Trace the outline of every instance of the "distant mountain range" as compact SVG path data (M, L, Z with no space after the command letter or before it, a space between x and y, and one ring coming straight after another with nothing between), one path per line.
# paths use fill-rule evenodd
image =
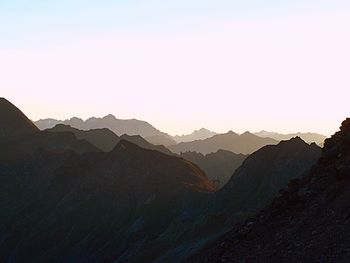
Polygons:
M199 130L196 130L192 133L191 134L178 136L173 136L173 139L178 143L185 142L189 142L197 140L203 140L212 137L218 133L216 133L211 131L204 128L203 128Z
M266 137L275 139L276 140L280 141L284 140L288 140L294 137L299 137L305 141L305 142L310 143L314 142L322 147L324 142L327 137L323 135L315 133L300 133L282 134L274 132L262 131L259 132L254 134L260 137L266 138Z
M68 120L60 121L62 120L48 119L43 119L35 122L35 125L41 130L52 128L58 124L64 124L80 130L87 130L96 129L107 128L112 131L117 135L120 136L124 134L133 135L139 135L145 138L156 136L162 136L171 140L171 136L158 130L150 124L144 121L134 119L126 120L117 119L114 115L108 115L106 117L100 118L93 117L88 119L85 121L79 118L74 117Z
M225 134L219 134L204 140L199 140L191 142L181 143L169 147L170 150L176 153L191 151L195 151L204 154L215 152L219 150L225 150L230 151L236 153L246 154L250 154L257 150L266 145L275 144L279 141L269 138L263 138L247 132L239 135L231 131Z

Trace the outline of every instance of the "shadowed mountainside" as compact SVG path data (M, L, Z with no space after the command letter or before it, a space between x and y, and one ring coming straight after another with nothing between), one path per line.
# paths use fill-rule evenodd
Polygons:
M169 146L170 150L178 154L182 152L192 151L199 152L203 154L206 154L218 151L219 150L225 150L230 151L235 153L250 154L255 151L266 145L273 144L277 144L278 141L268 138L262 138L247 132L241 135L239 135L231 131L225 134L219 134L207 139L203 140L199 140L191 142L181 143L173 146Z
M247 220L244 224L235 226L231 231L190 258L185 262L260 262L264 261L275 262L348 262L350 255L349 247L350 243L348 236L350 232L349 218L350 182L350 119L346 119L342 124L339 131L326 141L322 152L322 156L312 168L310 172L300 179L290 181L287 189L281 191L281 195L273 200L271 204L267 206L255 216Z
M166 146L166 147L171 145L175 145L177 142L171 138L167 136L161 135L157 135L153 136L145 138L147 141L154 145L162 145Z
M2 237L0 251L0 258L2 262L10 260L17 262L96 262L118 260L125 262L132 259L136 262L151 262L163 253L165 232L172 221L184 215L194 213L198 196L214 190L211 182L199 168L190 162L155 151L143 149L129 142L122 140L111 153L87 153L80 155L70 152L59 154L42 152L9 162L0 159L0 202L1 208L0 233Z
M189 152L181 153L181 157L194 163L201 167L205 172L209 178L216 182L218 188L220 188L226 184L230 179L235 170L240 166L247 157L246 155L240 154L236 154L229 151L219 150L219 151L205 155L195 152Z

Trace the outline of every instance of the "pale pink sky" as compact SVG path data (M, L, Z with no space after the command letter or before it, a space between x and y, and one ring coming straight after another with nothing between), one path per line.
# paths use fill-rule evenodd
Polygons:
M171 134L182 134L203 127L220 132L232 130L237 132L267 130L284 132L313 131L329 135L336 131L343 119L349 115L350 75L350 12L344 10L331 12L266 14L247 18L243 17L219 19L198 19L174 25L169 24L167 29L151 28L137 33L122 31L112 34L108 31L99 30L59 33L42 32L15 43L0 46L0 95L9 99L18 106L33 120L49 117L63 119L75 116L86 118L93 116L103 116L110 113L119 118L136 118L148 121L158 128Z

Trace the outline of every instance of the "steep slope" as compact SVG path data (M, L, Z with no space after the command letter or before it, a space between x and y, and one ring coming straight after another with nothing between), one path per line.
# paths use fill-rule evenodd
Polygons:
M3 140L10 138L8 137L13 137L33 134L39 131L33 123L16 107L4 98L0 98L0 141Z
M290 181L288 188L281 192L281 196L275 199L259 213L241 225L236 226L230 232L189 259L187 262L277 262L348 262L350 255L350 242L348 237L350 232L349 217L350 183L350 119L346 119L342 124L340 131L325 141L325 145L321 157L309 173L302 178Z
M247 157L246 155L240 154L236 154L229 151L219 150L219 151L205 155L195 152L189 152L181 153L181 157L192 162L196 164L203 169L210 179L216 182L218 188L220 188L226 184L230 179L235 170L240 166Z
M203 140L212 137L217 134L218 133L216 133L204 128L203 128L199 130L196 130L192 133L187 135L183 135L179 136L180 135L174 136L173 135L173 139L178 143L185 142L189 142L199 140Z
M97 129L85 131L70 127L70 126L62 124L57 124L54 128L48 129L45 131L52 132L71 132L79 139L83 139L89 142L93 145L105 152L111 151L118 143L120 139L117 135L108 129L104 128L105 129Z
M250 154L255 151L266 145L279 143L276 140L268 138L262 138L254 135L248 132L241 135L239 135L231 131L225 134L220 134L204 140L199 140L191 142L184 143L180 143L176 145L168 147L170 150L176 153L179 153L189 151L194 151L206 154L220 150L220 149L230 151L235 153Z
M145 138L159 135L171 138L169 135L158 130L150 124L144 121L134 119L126 120L117 119L114 115L108 115L106 117L100 118L93 117L88 119L85 121L79 118L75 117L65 121L49 119L40 120L34 123L42 130L52 128L58 124L64 124L80 130L86 130L99 129L106 128L112 131L117 135L120 136L124 134L135 135L139 135Z
M275 139L276 140L280 141L284 140L288 140L294 137L299 137L308 143L312 143L313 142L321 146L323 146L324 142L327 137L323 135L315 133L303 133L297 132L299 133L283 134L277 133L275 132L261 131L259 132L254 134L260 137L266 138L266 137Z
M193 213L197 208L197 198L213 190L212 183L198 167L190 162L155 151L143 149L129 142L122 140L112 152L88 153L79 155L72 153L57 154L41 152L10 163L0 160L0 234L1 238L0 255L1 262L146 262L152 262L165 251L169 242L166 232L172 221Z

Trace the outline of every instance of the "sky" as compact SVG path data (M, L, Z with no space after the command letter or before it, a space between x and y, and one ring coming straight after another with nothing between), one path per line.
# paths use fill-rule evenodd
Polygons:
M5 97L18 106L32 120L47 118L66 119L75 116L85 119L94 116L100 117L110 114L123 119L135 118L148 121L159 129L170 134L186 134L203 127L219 132L233 130L237 132L265 130L283 132L317 132L329 135L337 130L342 120L349 116L350 74L350 1L346 0L244 0L178 0L174 1L158 0L143 1L139 0L63 0L59 1L39 0L0 0L0 96Z

